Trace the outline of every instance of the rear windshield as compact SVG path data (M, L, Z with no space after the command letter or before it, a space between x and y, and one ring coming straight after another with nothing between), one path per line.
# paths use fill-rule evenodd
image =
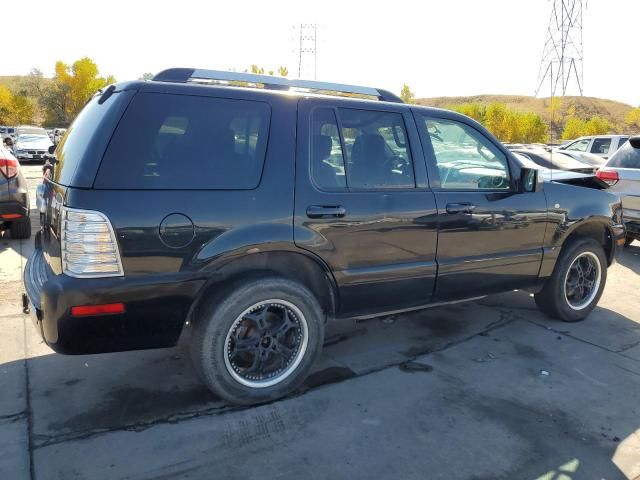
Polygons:
M90 187L93 181L96 169L112 130L111 123L115 123L124 106L130 97L122 93L116 92L100 104L100 96L96 95L85 106L72 123L67 132L56 148L57 163L54 170L53 180L57 183L65 185ZM81 164L83 168L78 168Z
M621 168L629 168L640 169L640 149L636 148L627 143L621 147L611 157L607 164L608 167Z
M264 102L192 96L151 93L141 93L135 96L121 120L102 161L95 184L96 188L119 189L251 189L256 187L260 181L266 150L270 118L270 106Z

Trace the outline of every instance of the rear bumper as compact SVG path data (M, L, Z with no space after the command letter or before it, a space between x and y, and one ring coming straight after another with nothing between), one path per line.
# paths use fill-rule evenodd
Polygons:
M181 279L153 276L124 278L80 279L54 274L49 267L41 250L37 248L27 261L24 273L24 285L32 308L34 323L43 340L56 352L67 354L85 354L168 347L176 344L191 306L205 280ZM121 314L86 317L71 317L71 306L124 302L126 312Z
M18 200L13 199L5 201L7 199L0 196L0 223L14 221L29 216L29 209L25 198L25 202ZM19 215L19 218L13 218L14 215ZM11 216L11 218L5 218L4 215Z

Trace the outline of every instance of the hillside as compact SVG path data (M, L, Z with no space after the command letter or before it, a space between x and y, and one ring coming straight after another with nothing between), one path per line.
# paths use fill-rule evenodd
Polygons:
M592 97L563 97L559 99L560 103L559 112L554 112L554 138L558 138L562 131L562 119L573 112L577 116L584 119L588 119L596 115L606 118L613 127L612 133L625 133L624 117L633 107L623 103L611 100ZM478 95L463 97L440 97L416 99L416 104L444 108L448 106L466 103L479 103L485 105L491 103L502 103L513 109L523 112L533 112L540 115L546 122L550 122L550 98L537 98L528 96L508 95Z

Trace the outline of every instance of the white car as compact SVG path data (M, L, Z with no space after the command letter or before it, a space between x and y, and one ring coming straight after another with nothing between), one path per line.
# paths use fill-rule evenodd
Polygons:
M598 178L605 181L610 185L609 189L619 194L622 201L623 217L627 231L626 244L630 243L635 239L640 239L640 136L630 137L628 142L620 149L615 152L608 161L596 174Z
M13 147L14 155L22 162L32 160L44 160L45 156L48 152L49 147L53 145L50 138L43 129L43 133L19 133Z
M585 136L569 142L557 148L561 151L567 151L584 152L594 154L606 159L621 147L629 139L629 135L599 135L595 136Z

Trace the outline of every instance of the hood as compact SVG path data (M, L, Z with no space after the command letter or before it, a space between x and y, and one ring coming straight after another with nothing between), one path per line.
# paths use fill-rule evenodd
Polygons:
M47 137L38 138L26 139L23 140L19 139L15 142L14 149L40 149L47 150L52 144L51 140Z

